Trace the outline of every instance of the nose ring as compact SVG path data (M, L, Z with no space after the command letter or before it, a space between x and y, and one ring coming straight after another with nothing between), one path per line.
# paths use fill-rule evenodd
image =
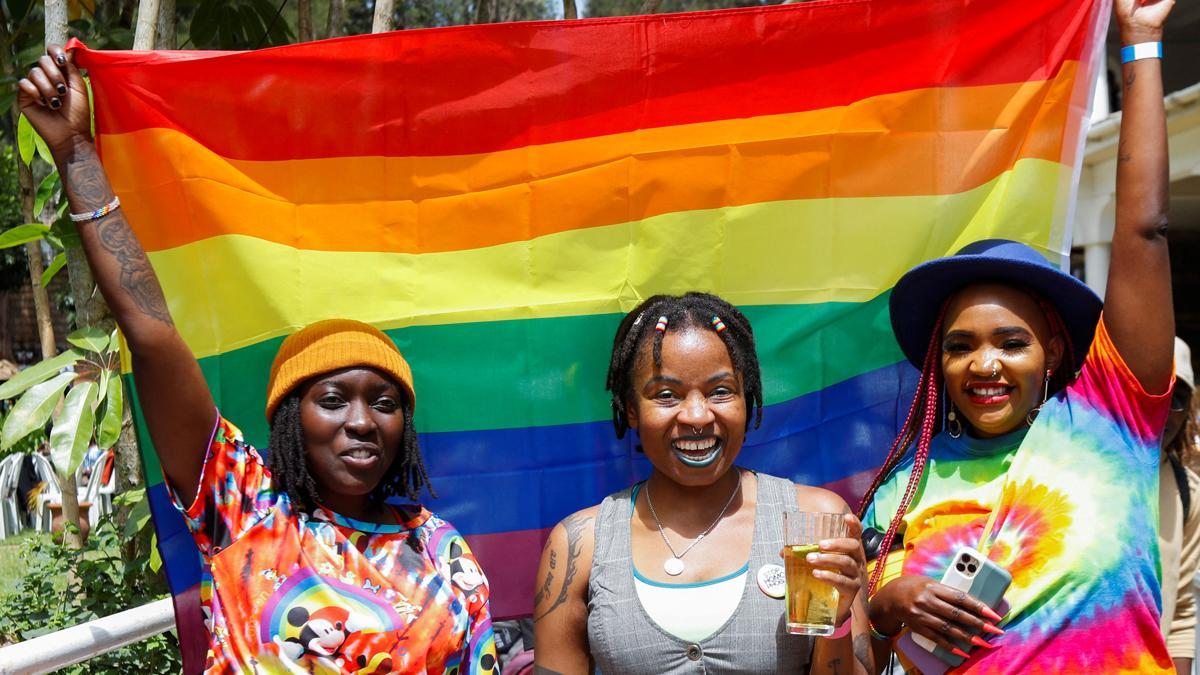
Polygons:
M697 436L701 434L702 428L698 428L694 426L691 426L692 431L693 429L694 435L698 435Z
M997 377L999 368L999 363L998 359L994 359L991 363L992 363L991 374L992 377Z

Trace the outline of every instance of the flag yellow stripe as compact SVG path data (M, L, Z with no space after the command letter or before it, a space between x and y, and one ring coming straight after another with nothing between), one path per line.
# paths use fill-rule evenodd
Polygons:
M313 321L339 315L391 327L624 312L650 293L707 289L741 305L867 301L887 289L916 261L946 254L971 241L1000 235L1049 246L1050 234L1064 215L1070 168L1043 160L1023 160L1012 170L982 186L957 195L796 200L666 214L633 222L571 231L479 249L422 254L312 251L240 235L221 236L150 254L181 332L198 357L208 356L282 335Z

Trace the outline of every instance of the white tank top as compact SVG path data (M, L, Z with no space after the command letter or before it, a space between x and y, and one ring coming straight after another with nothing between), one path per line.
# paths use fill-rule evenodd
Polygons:
M634 568L634 584L639 601L649 617L665 631L683 640L691 642L698 642L715 633L726 623L736 610L743 593L748 568L748 564L730 574L716 579L697 583L671 584L646 579Z

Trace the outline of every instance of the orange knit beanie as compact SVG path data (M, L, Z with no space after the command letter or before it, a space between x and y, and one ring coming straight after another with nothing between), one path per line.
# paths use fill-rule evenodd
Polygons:
M285 339L281 345L272 365L267 393L266 416L269 423L281 400L298 385L315 376L349 367L362 366L374 368L392 377L406 392L410 405L416 406L411 369L392 340L380 330L368 324L348 319L332 319L317 322L309 325Z

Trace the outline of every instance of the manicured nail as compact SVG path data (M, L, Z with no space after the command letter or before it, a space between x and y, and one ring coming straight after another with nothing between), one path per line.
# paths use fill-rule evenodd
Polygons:
M972 636L970 642L975 646L984 648L988 649L992 649L997 646L990 644L978 636Z
M830 540L822 540L818 542L819 548L823 549L827 549L833 546L834 541Z
M61 53L57 55L56 60L59 65L65 65L66 61L65 55Z
M56 97L51 98L49 104L52 109L59 109L62 104L60 100Z
M814 553L810 553L805 556L808 563L816 563L819 558L818 554Z
M59 94L62 95L66 94L68 88L62 83L56 85L56 89Z
M1003 617L1002 617L997 613L989 607L985 606L981 609L981 613L986 617L990 619L995 622L1001 622Z
M1001 629L990 623L983 623L983 631L996 635L1004 635L1005 631Z
M969 654L965 652L958 648L952 649L952 653L964 659L969 659Z

